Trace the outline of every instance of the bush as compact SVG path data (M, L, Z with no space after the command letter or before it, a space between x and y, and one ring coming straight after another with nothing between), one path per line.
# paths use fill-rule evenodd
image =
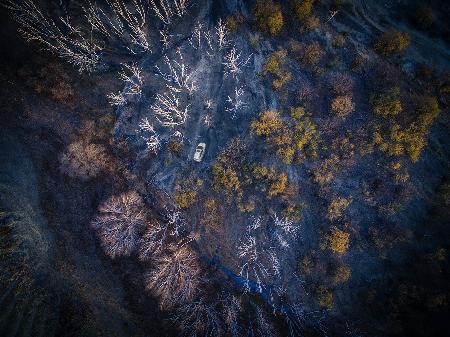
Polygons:
M391 30L381 34L375 41L374 44L374 49L376 52L385 56L388 56L399 53L406 49L410 42L410 38L408 34L395 30Z
M304 84L299 90L298 95L298 99L301 103L306 104L310 104L316 97L317 99L317 94L312 86L307 84Z
M340 197L338 197L333 199L328 208L328 216L329 220L333 221L338 219L342 216L343 212L350 204L352 200L349 197L348 199Z
M76 141L78 142L71 143L65 151L59 156L60 168L61 172L73 178L79 178L84 181L97 177L102 171L105 171L111 168L112 161L111 157L107 154L106 148L102 145L90 143L83 141Z
M224 216L223 207L222 203L212 198L210 198L205 201L204 206L204 210L200 222L201 225L214 229L219 229L223 226L224 220L223 222Z
M341 73L333 73L330 77L328 81L329 89L330 87L331 92L336 95L351 95L351 94L353 90L353 80L349 75Z
M184 192L179 192L175 195L175 199L176 203L179 208L184 209L189 207L196 202L197 198L197 193L194 191L188 191Z
M332 44L333 48L339 48L343 47L346 43L346 36L343 34L338 34L334 36L333 35Z
M384 117L395 116L399 114L403 110L400 98L400 87L394 87L378 94L373 94L370 99L370 103L372 106L372 108L375 113Z
M440 113L440 109L437 97L427 96L420 96L415 103L415 112L419 115L417 123L421 126L424 131L431 125L434 120Z
M203 181L200 179L196 179L192 178L182 180L181 182L178 182L175 188L176 193L175 194L175 200L178 207L183 209L189 207L194 204L197 200L198 191L203 185Z
M323 246L322 244L322 248L327 248L336 253L340 255L344 254L347 250L349 246L349 242L350 234L339 229L335 227L333 227L331 231L325 236L325 241Z
M212 169L213 177L213 186L215 191L218 192L222 191L224 189L228 196L230 196L234 193L241 195L242 193L239 178L237 172L235 171L229 166L227 168L223 168L219 163L215 163Z
M316 299L320 307L328 310L333 308L334 302L333 295L332 291L324 286L320 285L316 290L315 295L316 295Z
M117 196L113 196L99 206L99 215L92 221L91 225L96 231L101 243L102 247L106 254L112 258L119 256L129 256L137 247L140 235L146 227L146 215L144 211L145 205L138 193L131 191Z
M334 271L333 280L335 284L341 284L345 283L350 279L351 275L351 268L345 265L339 265Z
M360 72L363 68L366 63L367 63L367 59L362 55L358 54L359 55L356 55L351 64L351 67L352 71L356 72Z
M278 50L280 51L273 52L268 58L266 62L263 67L263 75L272 74L277 77L275 78L272 83L273 88L277 90L281 89L284 85L292 79L292 74L283 70L282 66L283 66L285 62L286 52L283 50Z
M288 181L288 176L284 173L280 173L282 174L279 174L275 181L271 184L269 188L268 195L269 197L276 196L283 193L286 189Z
M434 24L435 20L435 16L431 7L426 5L421 5L417 10L415 14L415 21L420 28L424 29L428 29Z
M267 136L273 134L279 130L283 127L283 123L277 111L265 111L260 114L259 119L251 123L251 130L259 136L263 135Z
M304 47L302 56L301 57L301 61L306 64L309 65L314 65L318 63L322 57L324 53L322 48L320 44L318 42L314 42L309 44L308 44Z
M256 22L259 28L262 32L269 33L274 36L278 34L281 30L283 26L284 21L280 6L275 4L272 0L258 0L253 10L253 14Z
M300 113L304 113L304 109L293 108L291 111L295 116L301 116L297 120L294 130L294 139L297 150L304 152L306 147L308 153L311 157L316 158L317 156L317 150L319 138L316 126L312 121L309 116L303 115Z
M302 20L306 18L311 14L315 0L293 0L293 6L295 14L298 19Z
M73 82L69 73L67 73L61 65L56 63L50 63L38 71L37 78L31 77L30 82L33 82L35 91L39 93L49 95L54 100L60 103L72 103L75 95L74 90L72 86Z
M331 4L331 9L334 10L341 10L346 1L347 0L333 0Z
M282 159L284 163L288 164L292 163L296 151L299 151L299 158L303 157L308 154L315 158L317 154L318 133L315 125L306 114L304 108L299 107L291 109L291 115L295 122L294 126L290 123L284 123L277 112L269 111L261 113L259 119L251 123L251 130L258 135L266 136L266 142L277 147L277 153Z
M312 31L318 29L320 26L320 20L318 17L314 16L310 16L306 18L304 23L302 26L301 31Z
M240 27L244 24L245 20L245 17L240 13L236 13L231 16L229 16L226 20L226 26L229 30L229 31L233 33L237 31L239 27Z
M297 270L300 275L307 275L311 274L312 270L314 266L313 262L310 256L306 255L304 256L298 260L297 266Z
M339 96L335 98L334 98L331 103L331 109L334 113L340 117L344 117L354 111L355 107L355 106L352 100L351 96Z
M264 166L260 165L256 165L251 169L252 177L255 181L264 183L261 189L263 191L267 191L267 196L270 198L284 193L288 188L288 179L287 175L283 172L277 175L275 170L272 166L270 169Z
M313 177L315 182L321 185L327 184L331 182L334 178L335 173L338 169L338 166L340 161L338 156L333 154L330 158L325 159L322 163L312 170Z
M169 142L168 146L168 150L173 154L178 156L181 152L182 148L182 144L180 142L174 141L173 140Z

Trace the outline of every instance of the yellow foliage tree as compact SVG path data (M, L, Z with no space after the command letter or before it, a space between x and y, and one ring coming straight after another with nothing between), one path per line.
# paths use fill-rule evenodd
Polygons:
M256 22L260 30L264 32L269 33L274 36L278 34L281 30L283 26L284 21L280 6L275 4L272 0L258 0L253 10L253 14Z

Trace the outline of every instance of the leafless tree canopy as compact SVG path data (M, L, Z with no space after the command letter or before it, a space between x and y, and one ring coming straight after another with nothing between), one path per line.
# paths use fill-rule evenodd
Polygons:
M177 308L173 319L177 324L185 336L223 336L223 324L220 313L217 308L216 304L207 302L204 298L194 300L190 303L185 303Z
M97 69L100 58L99 53L103 48L91 39L84 33L80 27L74 25L69 17L64 18L60 17L56 21L51 18L31 0L25 0L20 2L8 0L4 3L13 13L15 19L20 25L19 30L27 41L36 41L49 50L77 67L80 72L91 72Z
M109 168L111 159L107 154L104 146L97 144L89 143L82 140L70 144L66 150L59 157L61 171L71 177L75 178L79 178L85 181L95 177L105 170Z
M179 304L183 304L191 302L196 296L200 284L201 272L201 268L196 254L192 249L185 245L180 247L173 245L168 248L169 254L162 254L155 259L155 268L146 275L146 288L159 298L161 307L165 309L172 308Z
M102 61L103 54L124 50L133 55L145 52L151 52L151 43L148 28L148 14L150 7L154 15L166 24L171 24L173 17L183 17L187 12L189 0L133 0L129 1L117 0L106 0L106 3L93 1L87 1L85 5L81 5L84 16L77 18L71 18L67 15L60 14L59 18L53 19L32 0L15 1L11 0L5 0L4 5L13 12L14 17L20 26L20 31L27 41L37 41L45 48L77 67L80 72L93 72L98 69ZM120 97L110 99L120 103ZM167 43L168 34L164 38Z
M100 205L99 210L99 214L90 225L96 230L102 246L106 254L113 258L120 256L129 256L137 247L140 236L146 225L146 214L144 210L145 206L143 201L139 194L133 191L129 191L118 196L113 196Z

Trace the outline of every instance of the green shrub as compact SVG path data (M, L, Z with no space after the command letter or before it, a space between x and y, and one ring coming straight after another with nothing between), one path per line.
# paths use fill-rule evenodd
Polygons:
M410 42L409 34L405 33L395 30L391 30L381 34L375 41L373 46L375 51L380 54L387 56L395 54L401 52L407 48Z

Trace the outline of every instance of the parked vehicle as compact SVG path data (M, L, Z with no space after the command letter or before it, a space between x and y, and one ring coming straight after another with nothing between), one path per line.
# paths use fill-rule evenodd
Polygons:
M204 143L199 143L196 148L193 158L193 160L197 162L201 162L204 156L206 148L206 144Z

